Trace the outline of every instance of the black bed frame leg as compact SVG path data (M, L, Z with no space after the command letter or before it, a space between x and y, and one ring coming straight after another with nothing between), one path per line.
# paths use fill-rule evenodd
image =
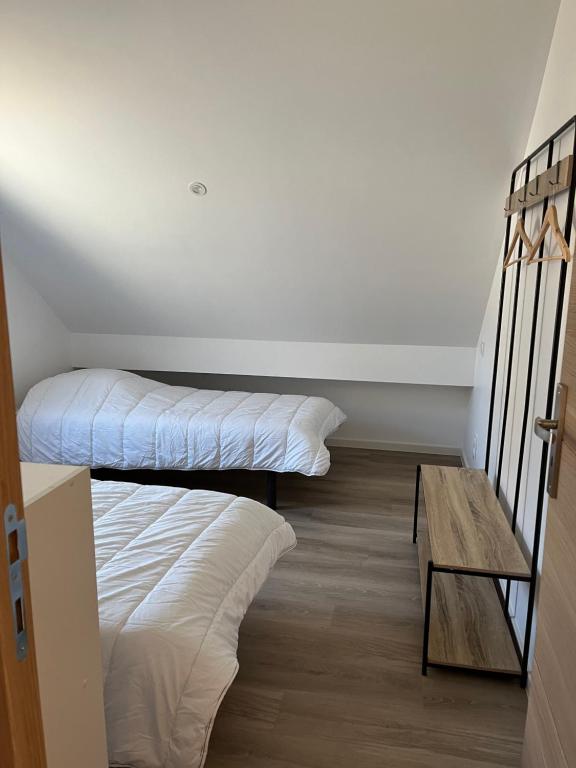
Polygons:
M266 502L269 507L274 510L278 509L277 508L277 477L275 472L271 471L267 471L266 476Z

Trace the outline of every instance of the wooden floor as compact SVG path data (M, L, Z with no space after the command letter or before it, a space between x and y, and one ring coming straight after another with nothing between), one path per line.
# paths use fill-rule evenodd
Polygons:
M332 449L333 465L326 478L284 477L279 480L279 510L295 528L299 546L279 563L247 614L240 633L239 652L240 672L219 710L211 741L206 768L475 768L518 765L527 698L514 681L432 669L426 679L420 673L422 610L416 549L411 542L412 513L415 467L418 462L456 463L449 458L349 449ZM244 472L242 483L262 487L262 478Z

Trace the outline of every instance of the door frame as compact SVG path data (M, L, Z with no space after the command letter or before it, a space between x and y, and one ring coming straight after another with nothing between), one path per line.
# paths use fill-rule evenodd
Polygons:
M17 657L14 631L1 631L0 637L0 762L4 768L46 768L46 760L32 619L29 578L27 564L26 560L22 561L23 611L28 644L27 655L20 661ZM0 246L0 520L1 524L0 547L0 626L13 628L14 622L9 577L9 555L4 528L4 512L10 503L15 506L18 520L23 519L23 504L17 434L15 401L9 340L7 313L1 250Z

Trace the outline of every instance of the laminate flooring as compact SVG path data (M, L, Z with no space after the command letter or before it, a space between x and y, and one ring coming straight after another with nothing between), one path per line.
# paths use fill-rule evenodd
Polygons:
M221 705L212 733L206 768L490 768L519 765L527 697L516 681L462 672L431 669L427 677L421 677L422 608L416 548L411 540L415 468L417 463L457 464L452 457L332 448L332 469L324 478L280 477L278 483L279 512L294 526L299 546L280 561L246 615L239 637L240 672ZM234 488L227 472L218 476L212 487L258 497L264 488L262 475L247 473L234 474Z

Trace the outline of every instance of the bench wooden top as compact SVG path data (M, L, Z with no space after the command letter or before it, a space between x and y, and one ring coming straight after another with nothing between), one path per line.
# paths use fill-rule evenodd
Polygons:
M487 477L484 471L461 468L423 465L421 469L432 560L435 566L488 573L515 578L526 578L530 576L530 569Z

